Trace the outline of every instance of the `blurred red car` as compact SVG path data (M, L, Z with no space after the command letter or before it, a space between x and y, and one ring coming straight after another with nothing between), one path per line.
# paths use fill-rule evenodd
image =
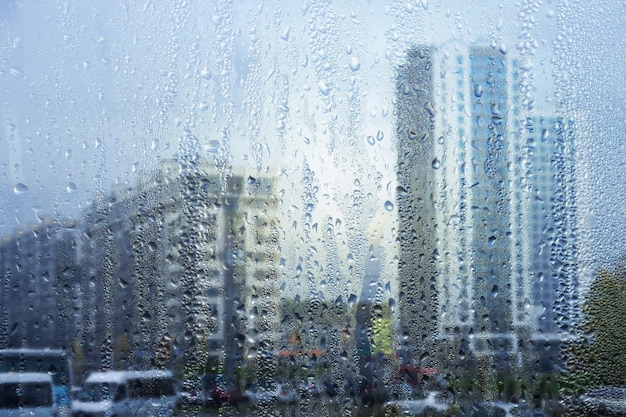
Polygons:
M240 403L246 401L246 396L234 387L222 386L216 386L210 393L211 400L218 406L225 405L235 405Z

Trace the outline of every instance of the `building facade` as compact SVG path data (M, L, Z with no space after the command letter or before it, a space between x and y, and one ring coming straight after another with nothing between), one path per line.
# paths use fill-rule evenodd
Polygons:
M84 263L88 265L86 281L94 280L93 289L85 293L85 306L102 306L102 308L84 308L86 341L91 341L98 357L88 366L117 368L154 366L182 368L184 380L196 381L210 366L218 367L221 375L232 376L237 366L272 367L262 361L273 356L278 307L278 202L275 179L259 175L233 174L223 178L212 164L196 156L184 156L163 162L155 172L142 177L136 187L118 191L95 203L91 211L85 214L86 235Z
M449 43L440 47L416 47L408 52L405 64L398 70L396 97L398 163L397 167L400 252L399 273L399 319L413 361L443 365L470 357L506 368L516 367L536 358L537 347L532 341L548 338L557 339L555 301L561 297L573 297L574 284L567 284L567 290L557 288L565 282L575 282L575 276L556 277L559 259L571 259L571 253L556 253L554 242L574 227L572 218L567 226L554 221L559 215L559 194L572 205L573 190L566 191L559 179L572 164L572 154L565 155L558 145L558 123L551 117L523 116L517 91L520 80L518 62L502 50L488 46L462 47ZM445 351L437 359L430 355L437 347ZM570 239L567 245L570 249L575 243Z
M56 221L45 217L40 223L31 225L24 231L16 231L0 238L0 266L2 273L2 284L0 288L0 297L2 309L2 348L46 348L69 349L81 335L77 330L80 324L79 317L75 314L80 307L80 278L82 271L77 259L80 255L80 231L76 221Z

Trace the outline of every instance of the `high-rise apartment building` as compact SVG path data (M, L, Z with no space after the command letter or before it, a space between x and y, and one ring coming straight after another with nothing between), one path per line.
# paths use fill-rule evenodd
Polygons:
M398 161L397 166L397 206L399 218L399 319L401 327L401 340L408 360L415 360L421 357L423 352L432 351L437 338L439 306L438 296L440 289L438 269L440 239L437 227L440 206L439 193L443 188L438 186L442 180L440 170L442 162L438 154L436 134L437 113L434 107L435 84L435 49L425 47L409 50L405 64L399 69L396 86L396 102Z
M195 338L201 344L198 350L188 349L185 364L203 357L206 345L208 355L224 366L223 373L231 376L236 365L253 364L264 367L264 361L274 358L274 343L276 339L276 322L280 307L278 301L278 232L279 204L275 178L261 175L248 175L234 174L223 179L211 164L201 161L191 163L184 159L163 165L160 182L169 184L159 198L164 205L164 220L161 245L168 263L164 269L167 281L180 280L186 290L181 293L182 317L186 317L184 338ZM177 332L174 326L169 333Z
M533 117L528 119L525 126L526 170L524 185L528 194L528 201L524 208L525 229L527 238L524 243L528 248L527 252L529 268L529 275L534 312L533 317L535 321L533 327L537 332L546 333L553 333L557 327L555 313L552 307L557 298L558 290L558 280L553 279L551 275L553 268L551 264L551 236L554 230L555 224L553 217L555 206L555 201L554 197L557 190L555 161L556 127L557 120L553 117Z
M470 93L468 99L471 126L467 193L470 215L469 234L469 261L472 271L472 304L474 334L470 342L473 352L495 351L501 354L518 351L514 326L520 325L517 299L521 293L514 271L515 248L519 240L524 238L516 234L514 212L517 194L513 189L514 157L519 135L513 128L517 115L515 109L519 107L510 91L516 88L512 66L503 52L490 47L473 47L466 58L469 75Z
M85 309L85 315L101 314L85 322L98 324L91 339L95 346L111 344L112 360L100 359L100 366L184 365L184 378L193 379L203 373L208 363L221 367L220 373L231 376L237 366L270 367L266 360L273 360L279 305L277 298L279 203L275 179L264 175L246 175L234 173L223 178L214 165L196 155L184 156L163 162L155 173L143 176L135 188L119 191L95 204L93 209L85 215L86 237L97 244L85 244L93 280L97 281L90 298L104 307L96 310ZM128 350L121 364L116 358L122 345Z
M399 320L413 360L434 360L431 354L436 346L448 346L453 357L487 357L504 366L521 364L530 350L530 341L535 333L547 334L553 331L548 322L555 323L552 303L557 297L556 287L554 241L560 226L552 221L557 210L552 201L562 185L556 181L558 168L555 164L560 151L554 138L558 137L553 118L533 118L527 122L523 120L518 94L520 78L518 62L502 50L488 46L465 47L450 44L439 47L418 47L408 51L406 63L398 70L396 101L398 148L398 181L397 194L400 246L399 279Z

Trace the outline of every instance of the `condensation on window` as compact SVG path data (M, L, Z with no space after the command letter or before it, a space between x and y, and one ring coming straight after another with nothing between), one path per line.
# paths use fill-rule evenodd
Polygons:
M54 402L61 414L89 415L97 407L85 384L90 375L123 394L130 370L160 370L175 379L176 391L161 395L158 386L147 390L175 415L594 415L626 411L626 374L620 369L626 338L623 329L626 281L622 229L626 215L622 196L624 108L624 4L616 0L595 2L540 0L461 3L449 0L334 1L90 2L64 1L10 2L0 4L0 270L0 380L16 373L52 375ZM119 413L111 401L101 412Z

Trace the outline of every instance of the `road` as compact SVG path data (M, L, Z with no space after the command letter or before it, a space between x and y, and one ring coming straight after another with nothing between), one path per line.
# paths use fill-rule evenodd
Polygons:
M351 415L355 417L371 417L381 415L381 407L373 407L359 406L352 404L340 404L332 399L321 397L310 399L293 404L278 404L257 406L248 404L239 406L210 407L199 410L181 410L176 416L219 417L275 416L286 417L293 417L310 416L315 417L332 416Z

